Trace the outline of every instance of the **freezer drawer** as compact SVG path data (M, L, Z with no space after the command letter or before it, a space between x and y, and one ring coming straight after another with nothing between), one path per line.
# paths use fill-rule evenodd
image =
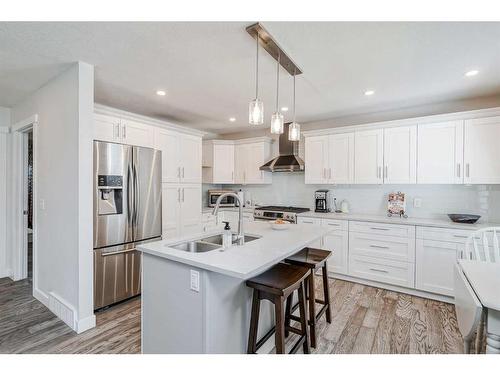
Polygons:
M137 295L141 294L141 253L135 249L135 244L127 244L103 249L94 250L94 309L98 309Z

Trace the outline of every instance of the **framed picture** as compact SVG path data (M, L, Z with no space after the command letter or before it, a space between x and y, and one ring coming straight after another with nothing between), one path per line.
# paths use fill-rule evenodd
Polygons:
M407 217L406 212L406 206L405 193L399 192L395 193L390 193L388 196L388 216L398 215L403 217Z

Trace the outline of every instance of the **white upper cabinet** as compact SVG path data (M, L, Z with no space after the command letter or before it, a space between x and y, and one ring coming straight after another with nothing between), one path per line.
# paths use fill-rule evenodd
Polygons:
M265 140L246 143L246 141L241 140L236 142L234 149L234 165L235 171L234 175L235 183L244 184L268 184L272 183L272 176L271 172L265 172L260 170L260 167L272 158L271 151L271 142L270 138Z
M346 133L344 134L336 134L332 135L307 137L305 140L305 161L306 165L305 174L305 184L348 184L353 182L354 178L354 133Z
M418 125L417 146L417 183L422 184L459 184L463 183L464 170L463 159L463 149L464 129L463 120L446 122Z
M383 143L384 129L378 129L374 130L355 131L355 184L379 184L383 183L383 175L382 171L383 163Z
M131 145L145 147L154 147L154 128L150 126L134 121L122 119L121 122L121 132L122 142Z
M347 133L343 134L337 134L329 136L329 156L328 179L328 183L335 184L349 184L354 182L354 133Z
M416 183L416 154L417 130L416 126L409 126L407 127L397 127L384 129L384 164L383 175L385 184L407 184Z
M328 183L327 170L329 163L329 155L328 151L329 147L329 136L313 136L305 138L305 184L324 184Z
M235 165L235 147L233 141L205 141L203 144L203 183L222 184L233 184L235 179L234 177Z
M115 117L99 114L94 114L94 139L96 140L119 143L121 139L120 136L120 119Z
M154 128L145 124L133 121L121 119L117 117L100 114L94 114L94 139L103 141L126 144L144 147L153 147L154 143Z
M201 138L168 130L157 128L155 136L155 148L162 151L162 182L168 182L197 183L201 183L201 161L202 145Z
M500 117L490 117L481 119L465 120L464 152L464 182L468 184L500 184L500 178Z

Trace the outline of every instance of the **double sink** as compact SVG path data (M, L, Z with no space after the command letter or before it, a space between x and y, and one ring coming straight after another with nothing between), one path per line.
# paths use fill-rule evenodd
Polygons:
M222 249L223 237L222 233L208 237L184 242L173 245L168 245L168 247L183 251L195 253L201 253L219 249ZM250 235L244 235L244 242L247 243L261 238L260 236ZM232 236L232 242L234 245L237 241L237 237L234 233Z

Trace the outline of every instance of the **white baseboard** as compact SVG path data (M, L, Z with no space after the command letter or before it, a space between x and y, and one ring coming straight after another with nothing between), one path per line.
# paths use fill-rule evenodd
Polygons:
M44 305L48 308L49 308L49 298L47 294L43 292L39 289L35 287L33 290L33 296L38 300Z
M13 275L11 274L11 270L9 269L0 269L0 278L4 278L8 277L12 279Z
M367 280L359 278L346 275L329 272L329 277L366 285L376 287L393 291L412 295L424 298L436 300L443 302L450 303L454 304L454 298L452 297L427 292L409 288L396 286L379 282Z
M96 326L96 318L94 314L91 315L91 316L81 319L76 322L76 330L75 330L78 334L93 328Z

